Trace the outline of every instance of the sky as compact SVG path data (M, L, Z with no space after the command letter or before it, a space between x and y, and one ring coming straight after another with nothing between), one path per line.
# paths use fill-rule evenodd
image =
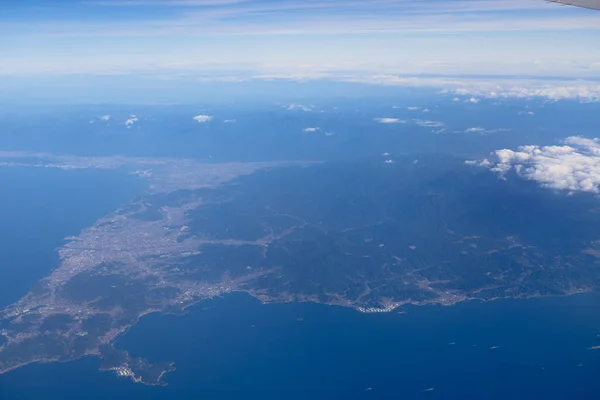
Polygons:
M109 75L152 76L168 79L192 76L196 79L234 81L240 79L307 79L326 78L396 84L414 83L415 77L447 77L488 76L597 80L600 76L600 12L548 3L540 0L173 0L2 0L0 7L0 76L25 77L105 76Z

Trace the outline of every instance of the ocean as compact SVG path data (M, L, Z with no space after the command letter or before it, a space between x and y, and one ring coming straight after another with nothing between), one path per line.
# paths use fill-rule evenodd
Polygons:
M63 245L65 237L76 235L84 228L91 225L98 219L142 193L148 185L144 180L117 170L82 169L64 170L52 168L18 167L0 168L0 308L18 300L23 295L40 279L46 276L53 269L57 267L59 261L56 249Z
M107 372L97 372L98 361L92 357L69 363L30 365L0 376L0 399L11 399L287 399L597 399L600 392L600 350L588 349L600 343L600 294L590 294L559 298L543 298L524 300L504 300L487 303L473 301L449 307L427 306L405 308L406 313L364 314L351 309L309 303L263 304L245 294L233 294L196 305L184 316L154 314L145 317L117 342L117 346L153 361L174 360L177 370L165 377L168 387L153 387L136 384Z
M67 363L32 364L0 376L0 400L30 399L67 400L96 399L311 399L600 399L600 350L588 349L600 344L600 294L586 294L567 297L503 300L486 303L472 301L449 307L433 306L411 306L389 313L363 314L352 309L309 303L263 304L246 294L236 293L197 304L184 316L151 314L116 341L116 346L152 361L174 361L177 369L165 377L168 387L154 387L137 384L108 372L98 372L98 359L90 357ZM59 263L55 249L61 245L65 236L72 235L143 190L143 182L115 171L60 171L42 168L7 170L0 168L0 183L4 189L0 210L0 305L16 300Z

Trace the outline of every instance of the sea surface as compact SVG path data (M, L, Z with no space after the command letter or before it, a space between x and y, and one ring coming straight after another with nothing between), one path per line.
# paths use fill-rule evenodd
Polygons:
M246 294L238 293L196 304L185 316L151 314L147 316L117 341L116 346L153 361L174 361L177 369L165 377L168 387L152 387L133 383L110 372L98 372L98 359L90 357L67 363L32 364L0 376L0 400L29 399L75 400L86 399L311 399L600 399L600 350L588 349L600 344L600 293L565 297L507 300L484 303L473 301L449 307L433 306L409 307L389 313L363 314L352 309L309 303L263 304ZM8 170L0 168L0 183L3 189L0 204L0 304L7 304L18 299L40 278L48 274L58 261L55 249L61 245L65 236L74 235L143 190L143 182L114 171L62 171L46 169L26 169Z
M450 307L427 306L405 308L406 313L362 314L351 309L306 303L273 304L265 305L245 294L235 294L197 304L186 316L149 315L116 342L119 347L154 361L172 360L178 369L166 376L167 387L153 387L136 384L107 372L97 372L98 361L91 357L70 363L30 365L0 376L0 399L8 399L339 399L598 399L600 392L600 351L587 349L600 343L600 294L590 294L559 298L496 301L488 303L470 302Z
M17 300L29 290L36 282L58 266L59 261L56 249L65 244L64 237L76 235L84 228L91 225L98 219L141 194L147 186L146 182L121 170L108 170L88 169L66 170L51 168L23 167L0 167L0 308Z

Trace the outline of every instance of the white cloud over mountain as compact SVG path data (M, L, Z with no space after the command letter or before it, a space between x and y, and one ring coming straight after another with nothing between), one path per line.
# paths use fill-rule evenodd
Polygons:
M503 177L508 171L513 171L524 179L533 180L545 187L562 190L600 193L600 143L597 138L591 139L572 135L564 140L563 145L543 146L529 145L520 147L515 151L508 149L498 150L492 153L490 158L477 161L468 161L467 164L488 168Z

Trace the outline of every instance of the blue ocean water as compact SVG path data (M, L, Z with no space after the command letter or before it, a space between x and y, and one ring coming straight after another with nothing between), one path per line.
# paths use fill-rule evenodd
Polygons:
M565 298L544 298L525 300L505 300L488 303L470 302L450 307L408 307L405 314L361 314L351 309L306 303L274 304L264 305L244 294L236 294L198 304L185 316L149 315L117 341L118 347L129 349L131 354L157 361L174 360L178 369L165 377L169 384L166 388L145 386L96 370L98 361L90 358L63 364L30 365L0 377L0 399L12 399L282 399L597 399L600 392L600 350L587 349L600 343L600 294L579 295Z
M127 174L119 170L96 170L92 169L62 170L52 168L13 167L0 169L0 308L17 300L29 290L37 281L45 276L58 265L58 255L55 250L65 243L63 239L68 236L76 235L84 228L92 224L99 218L139 195L148 186L144 180Z

